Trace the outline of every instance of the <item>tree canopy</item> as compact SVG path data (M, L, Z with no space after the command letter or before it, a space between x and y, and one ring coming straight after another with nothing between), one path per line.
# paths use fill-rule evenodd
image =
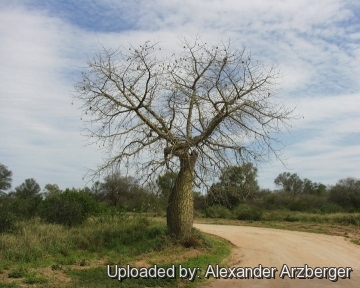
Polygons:
M270 153L278 157L279 147L275 134L287 126L292 118L292 110L274 100L277 82L281 76L275 67L267 67L258 61L254 61L248 51L235 49L231 42L223 42L218 45L207 44L197 37L193 42L185 39L180 42L180 50L169 56L162 56L160 43L148 41L137 47L131 46L122 46L116 49L103 49L96 54L93 60L89 60L81 81L75 85L75 98L81 101L86 134L108 153L108 158L96 169L94 173L118 168L122 171L127 170L146 180L170 170L178 174L168 205L168 225L170 233L180 237L188 236L191 230L193 213L193 184L206 184L224 168L249 162L268 161Z
M9 170L8 167L0 163L0 194L11 188L12 176L12 171Z
M15 188L15 196L21 198L25 199L34 197L35 196L39 195L41 189L39 185L36 181L35 179L31 178L30 179L26 179L21 185Z
M218 170L233 164L242 165L245 160L257 161L268 160L269 152L277 154L278 141L273 134L289 124L292 110L273 100L280 74L274 67L267 67L258 61L254 61L246 50L233 49L230 42L213 45L203 43L199 38L192 42L185 39L181 43L181 51L169 57L159 55L160 43L146 42L138 47L129 46L116 49L104 49L98 52L93 60L88 60L88 67L83 73L83 80L76 84L75 98L81 100L87 136L108 152L109 157L97 171L118 166L136 171L138 176L155 176L154 171L167 168L178 172L179 163L178 158L183 151L197 153L199 157L195 171L196 180L202 182L209 171L212 177L218 175Z
M339 205L345 209L350 210L360 211L360 180L352 177L347 177L349 178L341 179L335 184L337 185L332 186L329 192L329 199L331 202Z
M279 174L275 180L274 181L275 184L283 189L284 191L289 193L294 197L297 195L302 194L303 190L303 187L304 183L296 173L291 174L290 172L284 172L280 174Z
M256 194L260 191L257 181L257 168L251 163L246 163L240 166L231 166L227 168L222 170L221 175L219 181L211 186L208 196L210 204L219 204L232 208L236 206L240 203L245 203L248 198L254 198Z

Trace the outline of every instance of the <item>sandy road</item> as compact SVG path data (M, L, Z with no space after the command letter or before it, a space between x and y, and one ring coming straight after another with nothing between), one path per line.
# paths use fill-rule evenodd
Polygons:
M260 264L264 267L276 267L275 279L223 279L212 281L209 287L213 288L222 287L360 287L360 247L347 241L343 237L301 232L263 228L238 226L199 224L193 225L204 232L219 236L228 240L235 245L232 251L232 262L227 267L256 267ZM285 275L284 280L278 277L285 263L291 270L291 267L302 267L306 264L310 267L350 267L354 270L350 274L350 279L339 279L335 283L327 279L291 279ZM203 277L206 271L201 271ZM210 279L214 278L210 275Z

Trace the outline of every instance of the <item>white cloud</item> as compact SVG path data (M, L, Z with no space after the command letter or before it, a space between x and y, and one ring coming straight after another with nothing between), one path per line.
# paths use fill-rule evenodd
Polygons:
M94 168L96 163L101 163L101 154L93 147L84 147L84 139L79 133L80 112L71 105L71 91L85 60L91 57L101 46L137 45L149 39L162 40L163 52L170 54L177 49L178 37L199 35L207 42L231 39L241 49L246 46L254 56L269 65L277 64L284 74L279 92L288 106L298 105L297 113L306 117L294 122L293 137L284 138L284 142L294 144L284 149L284 157L288 159L289 167L302 176L332 184L342 177L359 175L360 169L354 163L359 161L359 147L349 139L359 136L359 118L360 98L358 77L360 73L359 22L354 7L360 8L358 1L309 1L283 1L279 0L229 1L124 1L106 0L95 2L105 9L98 13L104 15L97 27L80 25L66 17L64 13L78 13L78 21L86 23L89 13L84 5L84 11L60 11L61 3L51 11L51 1L47 10L37 8L36 1L29 0L0 5L0 101L0 136L0 161L14 171L14 185L19 185L25 178L34 177L43 187L47 182L58 183L62 188L83 185L81 178L86 171L83 167ZM260 171L260 185L270 188L274 178L286 169L277 162L273 166L263 165ZM124 24L124 29L108 31L100 28L112 26L110 21L119 21ZM98 16L93 10L91 17Z

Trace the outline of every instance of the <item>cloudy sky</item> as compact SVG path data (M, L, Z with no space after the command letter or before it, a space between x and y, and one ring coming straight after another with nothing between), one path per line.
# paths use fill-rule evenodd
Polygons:
M214 43L229 39L251 51L252 55L268 65L276 64L284 74L277 94L286 105L297 107L296 113L302 116L291 124L290 134L280 136L286 145L282 157L286 162L286 168L278 161L259 165L259 185L264 188L275 188L273 182L277 175L285 171L296 173L301 177L326 184L335 184L339 179L350 176L360 179L360 2L356 0L254 0L250 1L230 0L153 0L137 0L133 1L117 0L13 0L0 2L0 162L13 171L13 188L19 185L27 178L35 178L42 188L48 183L56 183L63 189L67 187L84 187L89 179L82 180L87 170L101 163L103 155L95 146L87 145L86 138L81 135L81 112L72 103L72 92L86 61L92 57L101 47L116 47L122 44L139 44L149 40L159 40L170 50L177 45L179 37L194 37L199 34L204 40Z

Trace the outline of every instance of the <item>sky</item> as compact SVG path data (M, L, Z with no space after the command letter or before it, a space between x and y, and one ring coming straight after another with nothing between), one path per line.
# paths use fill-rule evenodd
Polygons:
M275 189L274 180L281 172L297 173L301 177L332 186L340 179L348 177L360 178L360 2L356 0L254 0L250 1L222 0L153 0L137 0L133 1L117 0L16 0L8 1L0 0L0 163L6 165L13 173L12 189L28 178L34 178L42 188L48 183L55 183L62 189L74 187L81 188L92 183L85 173L103 162L104 153L86 141L81 131L81 111L72 103L75 83L80 79L87 60L91 59L102 47L118 47L122 45L137 45L149 40L159 41L170 51L176 48L179 37L193 38L199 36L212 44L231 39L239 48L245 48L265 65L276 65L283 74L278 90L278 99L290 107L295 107L299 119L293 121L289 131L279 136L285 145L282 151L283 162L276 160L258 165L258 183L263 188Z

